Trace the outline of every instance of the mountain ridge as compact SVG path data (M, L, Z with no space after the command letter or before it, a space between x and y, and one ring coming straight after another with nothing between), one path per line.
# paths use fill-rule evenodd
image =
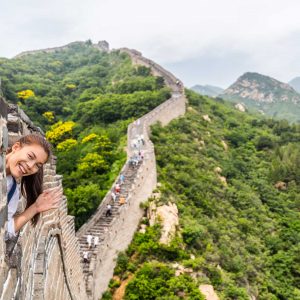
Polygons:
M254 72L247 72L242 75L219 96L220 97L233 102L240 102L242 103L251 109L259 110L266 115L279 118L284 118L291 122L299 121L300 105L300 94L292 87L286 83L277 80L271 77Z
M294 78L287 83L294 88L299 94L300 92L300 77L296 77Z
M214 97L223 92L224 90L224 89L217 86L210 85L206 84L207 85L200 85L198 84L191 87L191 91L192 90L200 94Z

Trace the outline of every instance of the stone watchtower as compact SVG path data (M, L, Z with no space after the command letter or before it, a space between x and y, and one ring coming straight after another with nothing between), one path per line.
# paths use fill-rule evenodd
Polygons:
M96 46L101 50L105 52L109 52L109 43L107 41L103 40L104 41L99 41Z

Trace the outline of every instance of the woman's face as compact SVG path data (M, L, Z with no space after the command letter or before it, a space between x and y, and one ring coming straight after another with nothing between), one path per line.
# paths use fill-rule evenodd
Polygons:
M12 147L12 151L9 158L7 162L7 168L9 169L10 173L13 177L18 178L25 176L31 175L37 173L39 169L43 167L43 163L44 165L47 161L48 157L43 147L37 144L26 145L25 143L22 147L17 141Z

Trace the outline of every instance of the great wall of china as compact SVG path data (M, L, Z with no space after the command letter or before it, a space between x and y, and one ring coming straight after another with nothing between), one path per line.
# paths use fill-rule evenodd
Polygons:
M28 223L23 229L17 239L5 242L5 225L7 217L5 163L5 150L20 136L31 132L40 131L16 105L9 105L0 97L0 216L0 233L2 241L0 249L0 300L15 299L58 299L93 299L98 300L106 289L112 276L116 258L119 251L125 250L129 244L143 214L140 204L149 198L156 186L157 178L154 147L149 138L150 126L156 122L160 122L165 125L175 118L184 115L186 107L186 100L181 82L170 73L152 61L143 57L139 52L125 48L119 50L126 53L131 57L133 64L144 65L151 68L153 75L162 76L172 91L172 97L133 123L128 126L127 161L121 171L125 176L125 182L121 187L121 194L126 197L127 203L121 206L112 202L111 197L111 191L109 191L92 217L75 234L74 217L67 215L67 200L64 196L58 210L43 214L35 228ZM142 149L144 153L144 160L135 169L130 166L128 160L133 154L134 149L132 142L136 136L143 134L145 143ZM61 185L61 176L56 174L56 162L54 157L51 162L45 166L44 179L45 188ZM99 236L100 244L92 250L89 263L83 264L82 253L87 249L86 238L88 233ZM112 204L112 215L105 218L105 210L108 203Z

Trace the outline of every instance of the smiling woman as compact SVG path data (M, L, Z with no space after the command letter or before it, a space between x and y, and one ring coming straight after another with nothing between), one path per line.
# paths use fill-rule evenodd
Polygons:
M57 208L59 200L62 196L62 192L61 188L57 188L50 190L43 191L42 187L43 181L43 166L48 160L51 154L51 146L42 136L35 134L31 134L20 138L8 151L6 157L7 190L8 192L7 198L8 204L8 223L7 228L8 238L16 236L16 232L20 230L30 219L34 225L37 223L40 213L52 209ZM26 198L26 208L20 215L14 215L16 214L20 193Z

